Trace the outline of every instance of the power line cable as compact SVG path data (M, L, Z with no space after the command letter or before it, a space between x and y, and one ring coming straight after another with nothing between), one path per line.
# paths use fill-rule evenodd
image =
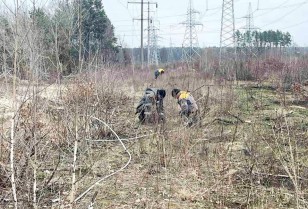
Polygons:
M291 25L284 28L281 29L286 29L298 26L299 25L303 24L308 22L308 20L306 20L301 22L300 22L296 24Z
M254 18L264 16L264 15L272 13L275 10L282 9L286 9L294 7L303 5L304 4L308 3L308 1L307 0L302 2L293 4L285 5L289 0L284 1L283 3L276 7L267 8L263 8L254 10L253 14L259 11L263 10L266 12L264 12L258 15L255 15ZM246 17L239 17L235 19L241 19ZM269 11L265 11L266 10L270 10Z
M114 171L111 173L101 178L94 183L87 189L76 198L74 199L74 203L75 203L81 199L87 194L96 186L98 185L103 181L112 176L113 176L118 173L125 169L130 163L132 158L131 154L125 145L122 140L112 128L106 123L98 118L97 118L93 116L89 116L93 119L99 121L99 122L104 124L104 126L105 126L115 135L117 139L120 143L123 149L127 154L128 155L128 159L126 163L120 168L118 170Z
M175 15L161 16L157 16L156 19L172 18L183 16L186 16L188 14L177 14L179 15ZM116 20L118 21L113 21L116 22L128 22L131 20Z
M283 15L271 22L267 24L262 26L261 28L271 25L279 21L294 12L298 9L302 7L302 5L307 4L308 2L308 1L305 2L299 5L298 6L287 13Z
M267 11L258 15L254 16L254 18L259 17L272 12L272 11L276 10L280 8L290 0L287 0L285 1L281 4L276 7L270 9L270 11ZM258 8L256 9L252 12L252 15L255 15L253 14L261 10L266 10L270 8L264 8L262 9ZM244 16L236 18L237 19L241 19L246 17L247 16Z
M262 9L262 8L258 10L272 10L271 11L275 9L282 9L289 8L300 5L304 3L307 3L307 1L303 1L303 2L292 4L287 5L283 6L274 7L270 8L264 8ZM288 2L287 0L286 2Z

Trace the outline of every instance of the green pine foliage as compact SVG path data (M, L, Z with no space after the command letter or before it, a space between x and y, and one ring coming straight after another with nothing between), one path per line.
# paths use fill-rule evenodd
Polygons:
M45 47L49 48L53 41L52 33L51 33L50 29L52 24L51 19L51 17L41 8L36 8L30 11L30 18L35 27L34 26L34 31L36 28L43 38L43 42L45 46Z
M271 30L259 32L260 31L247 31L243 33L241 33L238 29L235 33L235 37L237 42L237 46L240 47L255 46L253 47L263 48L270 47L268 48L277 47L283 47L290 46L292 41L292 38L289 32L284 32L277 30L275 31Z
M99 53L110 59L107 60L112 59L113 55L118 52L117 41L114 35L114 28L110 21L105 12L101 0L81 0L81 24L83 53L83 57L87 60L91 54ZM75 30L72 38L72 42L74 46L72 53L75 58L78 58L78 35L79 31ZM74 25L78 25L78 14L76 11L74 19ZM79 5L75 5L76 7Z
M118 51L117 39L115 38L113 25L105 13L102 1L98 0L83 0L70 2L61 0L49 10L38 7L34 7L19 15L20 20L17 27L17 34L14 33L15 23L13 18L6 17L5 15L0 15L0 73L5 72L9 73L13 70L12 56L14 49L14 39L18 39L20 43L24 43L18 52L18 62L21 66L18 66L19 71L32 71L29 67L27 50L30 46L27 45L30 38L37 47L42 66L44 66L44 75L60 73L66 75L71 73L78 72L77 68L79 63L79 50L81 50L82 57L84 64L94 57L99 57L101 62L110 63L115 63ZM78 15L80 15L81 25L81 30L79 29ZM81 31L81 45L80 47L79 35L80 30ZM78 9L80 5L80 14Z

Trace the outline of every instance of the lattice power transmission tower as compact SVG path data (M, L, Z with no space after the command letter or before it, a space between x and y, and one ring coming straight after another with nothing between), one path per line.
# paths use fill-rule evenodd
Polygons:
M170 39L169 47L168 54L168 63L173 63L174 61L173 45L171 38Z
M253 31L251 30L255 29L254 27L253 14L251 4L251 2L249 2L248 10L247 15L245 18L246 18L246 32L249 31Z
M153 65L158 66L160 59L158 43L158 37L157 33L158 29L155 25L153 19L150 24L149 33L150 38L149 41L149 54L150 64Z
M235 55L236 50L235 45L235 32L234 11L234 0L223 0L222 11L221 23L220 42L220 53L219 58L220 64L224 59L233 58Z
M253 35L253 31L255 31L259 29L254 26L253 13L251 3L250 1L249 4L247 14L244 18L246 18L246 25L244 29L245 30L246 38L245 42L246 41L248 45L247 45L245 50L246 55L252 56L256 56L257 55L257 51L254 45L253 44L253 39L252 41Z
M202 24L196 21L196 16L199 12L197 10L193 9L193 4L192 0L189 0L189 6L187 12L187 17L186 21L181 24L187 25L186 26L186 28L183 42L182 47L182 58L188 65L190 67L193 61L197 60L200 56L198 52L198 47L199 47L197 34L196 27L197 26Z

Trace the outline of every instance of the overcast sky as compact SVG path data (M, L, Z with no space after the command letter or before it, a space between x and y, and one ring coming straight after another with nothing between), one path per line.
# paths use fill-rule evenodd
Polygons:
M296 44L302 46L308 46L308 0L234 0L235 20L235 28L238 29L245 27L246 23L245 17L248 12L249 1L251 2L254 18L254 25L262 30L266 30L270 29L290 32ZM151 16L153 16L159 29L158 33L160 37L159 42L159 46L169 46L171 42L173 46L181 46L183 41L186 25L180 24L186 20L187 9L189 4L189 0L158 0L154 1L150 0L150 2L158 2L158 8L156 9L155 5L151 5ZM133 18L140 19L140 4L128 4L126 0L102 0L106 13L115 28L115 33L124 46L129 46L140 47L140 21L133 21ZM198 12L196 21L203 24L203 26L196 26L199 43L200 47L209 46L219 46L220 35L221 13L222 0L193 0L193 6ZM147 4L144 8L145 19L147 17ZM144 43L146 46L147 37L145 31L144 36ZM144 20L144 27L147 28L147 22ZM141 0L128 0L136 2Z

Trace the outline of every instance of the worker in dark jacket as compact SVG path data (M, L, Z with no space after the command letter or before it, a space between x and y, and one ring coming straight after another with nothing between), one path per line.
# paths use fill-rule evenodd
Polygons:
M165 70L164 72L164 69L160 68L160 69L155 70L154 75L155 75L155 79L157 79L157 77L163 74L164 74Z
M176 98L178 101L180 112L181 117L185 117L187 119L188 123L189 127L190 126L197 121L198 106L197 105L195 100L191 94L187 91L182 91L179 89L173 89L171 93L172 93L172 97Z
M145 91L144 95L139 103L139 104L136 109L136 114L140 114L138 116L140 122L143 123L147 123L164 122L165 119L164 114L163 100L167 92L163 89L153 88L147 88Z

